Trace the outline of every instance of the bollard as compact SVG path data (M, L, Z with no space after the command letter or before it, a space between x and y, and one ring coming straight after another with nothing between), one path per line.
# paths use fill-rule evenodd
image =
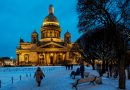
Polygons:
M20 76L20 81L21 79L21 74Z
M1 79L0 81L0 89L1 87Z
M26 77L28 77L28 74L26 74Z
M12 78L12 85L13 83L13 76Z

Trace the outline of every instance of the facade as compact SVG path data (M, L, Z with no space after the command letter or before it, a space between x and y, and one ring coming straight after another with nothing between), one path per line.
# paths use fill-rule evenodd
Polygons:
M48 16L46 16L42 25L40 32L41 32L40 36L41 36L39 41L39 34L35 31L32 32L31 38L31 42L24 42L24 40L20 38L20 42L18 48L16 50L17 60L17 64L20 65L55 65L69 63L76 63L77 57L81 56L79 55L81 54L75 54L77 51L71 48L75 45L71 42L71 34L67 31L64 35L64 40L62 40L60 36L61 32L61 29L59 23L57 19L54 15L54 9L53 5L50 5L49 8L49 12Z

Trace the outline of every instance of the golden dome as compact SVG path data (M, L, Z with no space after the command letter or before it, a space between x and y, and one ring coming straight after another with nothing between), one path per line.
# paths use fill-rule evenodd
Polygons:
M54 22L58 23L58 21L56 17L52 14L50 14L47 16L46 17L44 21L44 23L49 22Z
M49 8L49 15L45 17L47 18L44 19L43 25L59 25L57 18L54 16L54 9L53 5L50 5Z

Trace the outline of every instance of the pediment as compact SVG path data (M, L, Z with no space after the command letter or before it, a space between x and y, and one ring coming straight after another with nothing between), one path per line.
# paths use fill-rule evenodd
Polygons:
M65 48L65 47L61 45L54 42L50 42L48 43L44 44L46 45L41 45L40 48Z

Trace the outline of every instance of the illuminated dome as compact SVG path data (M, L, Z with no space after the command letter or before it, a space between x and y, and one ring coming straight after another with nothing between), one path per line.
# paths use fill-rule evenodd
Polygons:
M58 22L57 18L52 14L50 14L45 18L44 22Z
M48 13L49 12L48 16L45 17L43 24L41 28L41 40L39 41L44 42L53 41L58 42L62 42L63 41L60 37L61 29L59 23L57 19L54 15L54 9L53 5L50 5L48 11L49 9Z
M57 18L54 16L54 9L53 5L50 5L49 8L49 15L45 17L47 18L44 19L43 26L46 25L59 25Z

